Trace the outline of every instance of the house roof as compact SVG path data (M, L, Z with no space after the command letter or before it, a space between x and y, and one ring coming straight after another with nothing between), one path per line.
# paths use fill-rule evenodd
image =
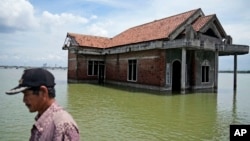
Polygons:
M68 33L68 35L66 36L73 38L75 40L76 44L76 45L84 47L92 47L101 48L105 48L110 40L110 38L97 36L87 35L72 33Z
M224 39L227 35L220 23L215 14L212 15L206 16L204 16L199 18L192 24L194 25L192 25L195 31L204 33L205 32L209 29L208 28L216 27L216 29L217 31L213 31L216 33L218 31L220 33L216 34L221 37L224 37Z
M108 45L111 47L116 46L141 42L161 39L168 38L170 34L197 11L199 11L199 9L197 9L195 10L189 11L184 13L173 16L158 20L134 27L127 30L121 33L114 37Z
M195 31L200 31L201 28L204 27L204 26L209 20L213 18L214 15L209 15L211 16L206 16L198 18L192 25Z
M215 15L205 16L202 11L201 9L197 9L179 14L158 20L157 20L144 24L130 28L112 38L103 37L87 35L71 33L67 33L67 37L71 37L80 47L85 47L106 48L113 47L131 44L143 42L148 41L165 39L163 40L171 40L175 38L186 29L184 28L189 24L193 25L194 30L198 32L204 30L205 25L209 24L208 23L214 21L211 19L213 19L217 20L217 25L215 25L220 27L219 31L224 35L222 36L226 36L226 34L219 22Z

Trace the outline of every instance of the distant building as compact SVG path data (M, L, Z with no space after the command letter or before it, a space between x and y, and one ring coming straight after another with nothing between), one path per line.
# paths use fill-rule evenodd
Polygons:
M218 57L225 55L235 55L235 64L237 63L237 55L249 54L249 45L238 45L232 44L232 40L231 36L227 35L215 14L211 15L205 16L201 9L196 9L191 11L154 21L130 28L112 38L103 37L71 33L67 33L63 49L68 51L68 82L87 82L114 83L114 84L158 90L170 91L192 89L203 89L212 88L217 89L218 81Z

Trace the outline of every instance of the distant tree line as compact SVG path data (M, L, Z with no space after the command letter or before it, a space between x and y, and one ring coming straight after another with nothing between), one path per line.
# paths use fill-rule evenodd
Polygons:
M235 71L229 70L223 70L219 71L219 73L233 73ZM250 70L238 70L237 73L250 73Z

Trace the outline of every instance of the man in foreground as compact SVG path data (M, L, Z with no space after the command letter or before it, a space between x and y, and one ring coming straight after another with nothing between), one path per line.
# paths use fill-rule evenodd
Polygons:
M80 140L78 127L72 116L56 103L55 96L55 90L54 86L55 86L54 78L53 74L46 70L41 68L35 68L31 69L24 70L24 73L19 81L19 85L11 90L6 92L6 94L11 95L21 92L23 93L23 101L31 113L32 112L39 112L35 118L36 121L31 130L31 134L30 141L78 141Z

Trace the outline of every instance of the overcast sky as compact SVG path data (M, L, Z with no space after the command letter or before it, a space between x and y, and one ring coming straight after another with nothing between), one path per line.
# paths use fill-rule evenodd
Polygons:
M0 54L0 65L14 65L37 66L41 66L46 63L49 66L67 66L67 51L61 49L64 42L67 32L71 32L101 36L112 37L129 28L135 26L155 20L167 17L195 9L201 8L205 15L216 14L223 27L227 34L232 36L234 44L250 45L250 1L246 0L1 0L0 9L0 45L1 49ZM233 70L233 56L227 57L219 57L219 70ZM238 56L238 69L245 70L250 70L250 54Z

